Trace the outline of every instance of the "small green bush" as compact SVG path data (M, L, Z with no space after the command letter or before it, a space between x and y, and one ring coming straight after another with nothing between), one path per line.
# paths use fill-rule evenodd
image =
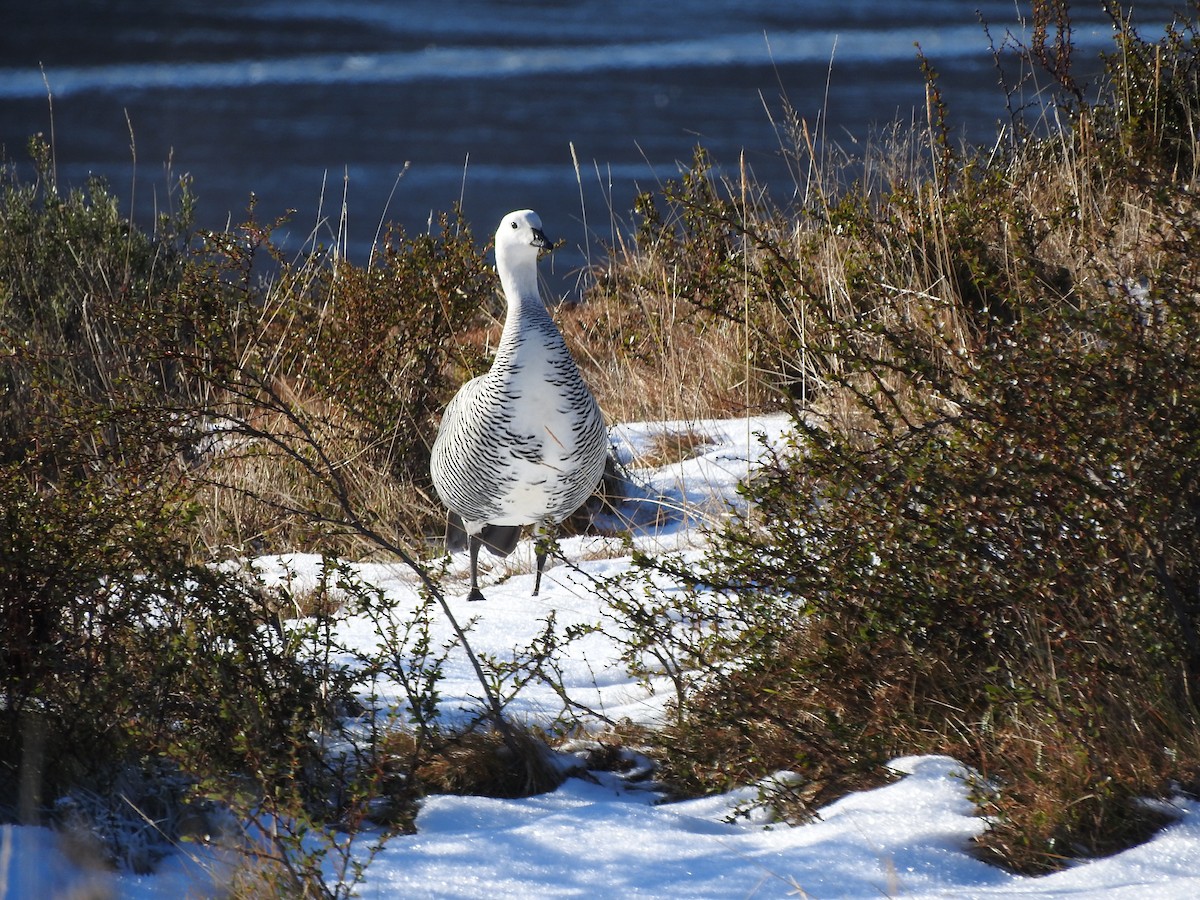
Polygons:
M103 794L129 772L176 763L180 785L308 765L317 756L312 736L329 721L318 676L307 663L303 644L281 627L271 628L273 597L263 586L193 561L191 534L197 512L187 478L187 453L203 430L189 355L194 355L196 330L183 327L178 301L187 251L184 222L163 222L152 237L120 218L116 202L99 182L62 197L43 171L41 181L28 187L7 176L0 198L0 455L0 618L6 633L0 656L0 807L7 816L41 822L79 797Z
M1192 0L1188 5L1190 15L1179 13L1159 41L1151 42L1142 38L1118 5L1110 8L1117 34L1117 48L1105 59L1107 95L1099 110L1101 135L1120 137L1119 146L1136 165L1149 165L1151 172L1162 172L1181 180L1194 180L1200 173L1197 147L1200 142L1200 57L1196 49L1200 39L1200 3Z
M171 439L164 415L147 413L147 404L157 407L186 395L186 386L162 349L181 338L168 299L181 277L189 229L190 196L184 183L179 217L163 216L152 236L144 233L121 216L117 203L102 181L91 179L86 188L61 196L51 177L47 148L36 137L32 143L35 159L41 160L38 180L26 185L7 167L0 178L0 399L0 462L15 463L33 451L42 465L54 465L45 440L46 423L60 418L88 424L94 454L140 456L145 448Z
M261 551L308 549L352 555L373 549L347 518L413 545L438 528L442 513L432 497L427 475L429 447L441 409L466 374L475 374L483 355L451 339L479 323L494 299L494 282L464 222L443 217L440 233L410 237L391 230L366 268L319 251L287 263L272 242L273 228L250 220L232 232L209 235L186 269L180 291L181 317L197 324L197 353L189 359L191 377L204 386L204 402L196 412L210 427L207 453L200 458L195 477L208 485L203 497L203 538L215 555L228 545Z
M938 146L937 166L856 180L781 227L779 215L697 197L689 213L704 241L715 232L745 236L714 249L753 287L745 305L790 310L799 328L768 332L764 369L806 373L808 403L796 403L796 439L745 486L748 511L720 532L707 563L648 560L650 593L626 587L612 602L634 629L631 651L676 671L678 659L693 667L677 694L677 716L660 747L669 774L687 790L722 788L792 767L808 780L789 815L799 818L839 792L882 777L889 757L914 752L951 752L981 773L980 800L996 822L980 843L996 859L1027 873L1054 869L1067 858L1113 851L1161 823L1135 800L1200 786L1200 637L1200 420L1200 269L1194 249L1197 196L1189 118L1196 94L1183 88L1198 55L1185 22L1157 48L1122 29L1104 104L1077 110L1072 131L1018 140L985 156ZM691 586L682 601L655 604L652 572L664 570ZM739 304L705 298L695 304L717 316ZM717 274L723 266L702 260L692 264Z
M466 786L458 769L472 752L490 774L477 783L522 792L560 774L544 761L541 743L503 721L501 707L547 651L535 646L516 668L483 659L484 690L493 701L474 728L445 734L438 724L437 691L443 659L466 635L439 649L428 644L437 586L415 561L435 513L426 495L428 446L437 413L463 377L481 365L480 341L450 340L494 313L494 281L463 222L443 218L441 233L410 238L391 232L365 269L317 250L288 263L253 217L237 230L190 239L184 221L163 220L153 236L124 221L103 183L61 197L50 179L46 147L36 143L43 175L32 187L10 177L0 201L0 376L6 399L0 431L0 618L8 636L0 655L0 814L72 828L108 862L149 868L165 850L134 828L114 792L157 778L163 787L132 797L162 824L161 842L186 838L218 809L233 811L220 838L258 861L245 874L251 892L348 897L360 873L350 840L368 821L406 828L423 790ZM271 587L228 555L269 548L382 553L408 561L426 580L428 602L401 621L385 598L330 562L310 597ZM359 699L382 676L403 685L414 727L399 726L386 711L359 721ZM377 656L337 645L336 623L353 614L373 616L381 632ZM265 816L281 825L273 837L235 832ZM352 673L338 655L358 661Z

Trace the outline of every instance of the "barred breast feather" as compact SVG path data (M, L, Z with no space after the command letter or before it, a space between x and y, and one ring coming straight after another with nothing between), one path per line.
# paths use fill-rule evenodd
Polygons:
M538 249L548 246L537 215L528 210L511 213L502 221L496 237L497 266L508 306L504 328L491 371L466 383L447 406L431 455L431 474L435 489L450 513L447 548L471 550L471 599L483 599L477 584L477 556L480 545L502 556L513 550L521 526L532 525L538 538L547 537L593 493L602 477L607 449L607 436L602 414L541 299L537 284L536 265ZM536 595L546 554L539 543Z

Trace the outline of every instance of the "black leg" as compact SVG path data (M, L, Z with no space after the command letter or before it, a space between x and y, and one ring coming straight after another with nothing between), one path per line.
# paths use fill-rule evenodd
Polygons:
M532 592L532 596L538 596L544 567L547 556L542 544L539 540L535 554L536 562L536 569L535 584Z
M534 533L536 569L535 583L532 596L538 596L540 589L544 567L548 556L554 544L554 529L552 525L548 530L538 526Z
M468 542L470 561L470 589L467 597L468 601L481 601L485 599L478 587L477 578L477 572L478 558L481 542L477 535L469 535Z

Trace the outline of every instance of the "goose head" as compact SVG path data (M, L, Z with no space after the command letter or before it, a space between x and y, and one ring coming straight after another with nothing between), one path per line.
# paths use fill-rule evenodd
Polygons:
M526 209L512 212L503 218L495 235L495 249L498 271L507 290L510 285L520 294L528 293L531 285L534 296L536 296L536 264L539 250L551 248L551 244L543 232L541 220L535 212Z

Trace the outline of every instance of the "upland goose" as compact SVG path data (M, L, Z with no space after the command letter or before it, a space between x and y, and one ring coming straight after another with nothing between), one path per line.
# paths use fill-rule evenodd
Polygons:
M478 554L481 546L504 558L515 549L522 525L534 525L536 572L533 596L539 593L548 544L559 524L578 509L599 485L606 462L607 438L603 417L539 293L537 271L538 251L550 248L539 217L532 210L519 210L504 216L495 237L496 264L507 305L506 319L491 370L465 383L447 406L431 454L431 475L436 491L449 512L446 537L447 551L470 550L470 600L484 600L478 585Z

